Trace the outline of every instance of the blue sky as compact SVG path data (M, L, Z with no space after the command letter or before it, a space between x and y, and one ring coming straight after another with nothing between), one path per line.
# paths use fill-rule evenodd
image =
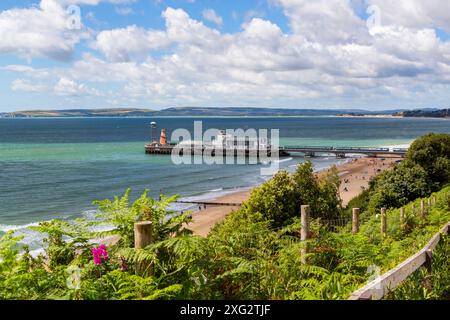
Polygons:
M426 5L420 0L399 1L375 0L249 0L242 1L191 0L3 0L0 4L0 112L28 109L49 109L127 107L159 109L175 106L230 106L308 108L363 108L372 110L402 108L447 107L450 100L450 19L447 14L450 4L445 0L430 0ZM71 4L79 8L81 26L69 29L66 22L74 17L67 10Z

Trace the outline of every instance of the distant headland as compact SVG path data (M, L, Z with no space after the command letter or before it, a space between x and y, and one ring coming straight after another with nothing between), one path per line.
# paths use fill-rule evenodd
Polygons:
M423 117L446 118L450 117L450 109L434 109L412 110L397 109L395 110L371 111L360 109L300 109L278 108L261 108L239 107L174 107L160 110L132 108L81 109L53 110L36 110L20 111L0 113L0 118L24 118L47 117L51 118L66 117L146 117L169 116L219 116L223 117L230 116L248 117L271 116L279 117L298 116L331 116L354 117Z

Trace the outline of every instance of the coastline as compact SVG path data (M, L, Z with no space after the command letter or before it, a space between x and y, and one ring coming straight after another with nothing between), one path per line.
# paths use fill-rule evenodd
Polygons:
M374 176L384 171L392 166L400 158L373 158L364 157L360 158L354 158L344 163L337 166L338 172L341 182L340 190L339 190L344 208L349 201L360 194L363 190L363 188L367 188L370 180ZM222 221L227 215L236 210L236 206L219 206L207 205L206 209L200 205L200 209L192 213L193 221L186 227L191 230L196 235L205 237L216 224ZM250 196L252 190L256 186L248 190L242 190L230 193L210 199L210 202L225 203L241 203L247 200ZM330 168L325 168L316 172L319 175Z

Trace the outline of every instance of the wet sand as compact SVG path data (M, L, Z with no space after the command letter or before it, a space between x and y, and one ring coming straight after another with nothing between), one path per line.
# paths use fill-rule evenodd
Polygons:
M399 158L355 158L337 167L341 182L340 194L344 208L351 199L360 194L368 185L370 178L378 174L392 166L395 161L399 160ZM206 236L215 224L221 221L230 213L236 209L236 206L218 206L208 205L207 207L193 213L193 221L189 224L188 229L192 230L197 235ZM214 199L209 202L226 203L241 203L249 198L251 190L247 190L229 194Z

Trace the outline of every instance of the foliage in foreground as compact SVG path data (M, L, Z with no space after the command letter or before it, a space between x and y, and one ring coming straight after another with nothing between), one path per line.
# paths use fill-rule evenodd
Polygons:
M326 224L319 218L313 220L312 227L313 238L309 241L308 263L303 265L300 253L305 244L299 241L298 233L300 226L298 219L286 226L274 230L269 221L254 220L248 216L244 222L239 214L232 214L206 238L185 234L183 226L189 219L168 221L172 219L155 220L157 230L171 230L171 232L161 232L157 242L144 249L136 250L119 239L107 246L108 259L99 264L94 263L85 222L79 221L70 226L58 221L43 224L40 228L49 234L49 244L45 256L34 258L27 253L19 254L17 243L20 239L10 233L4 236L0 242L0 299L7 299L246 299L343 299L371 277L370 270L384 272L420 249L439 228L450 219L448 200L449 186L436 194L438 201L424 220L411 211L412 202L407 208L407 217L404 227L399 224L399 212L395 209L388 211L388 229L386 237L382 237L379 231L379 217L371 215L361 227L359 235L352 235L346 226L338 232L330 232ZM107 207L111 219L117 219L116 215L127 216L139 205L146 202L143 196L130 206L126 204L126 195ZM442 267L436 267L436 292L422 297L436 298L447 289L438 289L446 280L441 270L448 267L448 258L435 259ZM87 237L68 237L76 228L85 229L79 234ZM401 295L395 293L395 298L413 296L405 288ZM143 264L151 267L144 271L134 266ZM116 236L126 238L127 232Z
M299 241L298 232L301 226L296 218L292 224L274 230L269 222L252 221L250 217L243 223L239 215L231 215L206 238L184 234L181 222L177 224L179 228L145 249L137 250L118 241L107 246L108 259L99 264L95 264L91 252L92 245L75 238L71 240L64 236L60 245L55 243L47 248L46 257L33 258L28 253L18 254L17 239L10 233L4 236L0 242L0 299L7 299L249 299L343 299L369 279L372 271L384 272L422 248L429 239L450 217L448 202L449 186L436 194L438 201L424 220L417 214L411 212L412 203L407 206L407 217L404 227L399 224L399 210L388 210L388 228L386 237L382 237L379 231L380 217L372 216L362 225L360 234L352 235L346 226L338 232L330 232L327 225L315 218L311 224L313 237L308 243L309 251L307 264L303 264L300 252L305 244ZM449 274L441 270L448 268L448 259L437 253L435 263L441 266L435 268L435 293L424 295L423 298L437 298L449 292L444 287ZM395 293L395 298L413 298L406 284L406 289L399 289L402 294ZM149 265L151 269L134 268L139 264ZM60 223L54 222L52 231L62 227ZM67 252L68 248L75 249L75 254ZM52 246L61 246L61 251L55 250ZM45 224L45 230L50 231L49 224ZM123 201L119 206L124 210L125 206Z

